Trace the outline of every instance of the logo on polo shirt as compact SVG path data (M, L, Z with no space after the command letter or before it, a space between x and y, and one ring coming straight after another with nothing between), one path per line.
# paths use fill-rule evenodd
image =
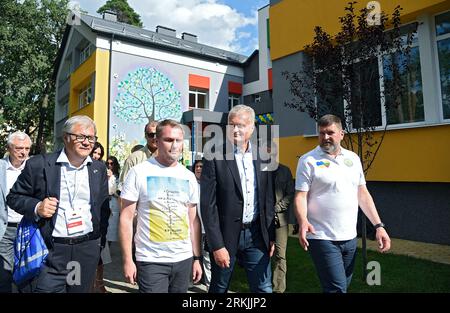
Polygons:
M320 168L328 168L330 166L330 162L325 160L324 161L320 161L316 162L316 165Z
M353 165L353 164L352 160L348 159L344 159L344 164L348 166L348 167L352 167Z

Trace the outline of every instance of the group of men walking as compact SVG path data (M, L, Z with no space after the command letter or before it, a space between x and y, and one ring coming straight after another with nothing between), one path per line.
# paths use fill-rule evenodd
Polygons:
M119 233L124 275L128 282L138 284L140 292L186 292L191 280L195 283L201 280L204 271L211 271L209 293L222 293L228 291L235 263L244 267L251 292L284 292L286 288L286 272L287 212L292 204L300 227L299 236L300 245L311 254L324 292L346 292L353 272L356 249L356 222L359 205L376 229L376 237L382 252L390 250L390 241L367 189L360 161L356 154L339 146L344 134L339 118L332 115L323 116L318 122L319 146L299 159L296 176L295 189L290 170L281 164L276 170L270 168L250 140L255 128L255 113L249 106L237 105L229 112L226 143L220 153L204 154L200 177L178 163L183 147L184 131L182 125L172 120L165 120L145 128L148 145L124 163L126 170L122 177ZM38 276L30 282L28 292L88 292L98 263L101 248L104 244L109 214L107 177L105 165L88 157L97 139L95 123L87 116L75 116L66 121L63 130L64 149L53 154L34 156L26 161L31 142L27 136L8 139L8 155L0 164L0 170L8 173L6 181L1 182L0 217L1 291L9 292L14 232L22 216L39 222L41 232L49 250L49 254ZM80 262L82 271L80 284L72 285L66 279L69 270L66 265L72 261ZM204 249L209 252L211 266L202 266ZM272 278L271 259L275 251L274 277ZM202 224L206 240L202 245ZM266 150L275 158L276 151ZM9 273L7 282L2 271Z

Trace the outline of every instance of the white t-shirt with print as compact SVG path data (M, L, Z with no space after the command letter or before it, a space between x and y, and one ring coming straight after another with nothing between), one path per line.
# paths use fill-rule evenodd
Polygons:
M122 188L121 197L127 200L137 202L137 228L135 236L136 256L136 261L166 263L183 261L193 255L189 224L188 209L188 204L198 204L198 185L194 174L179 163L173 167L167 167L159 163L155 158L151 157L146 161L133 167L128 174Z
M355 238L357 234L356 229L358 209L358 189L360 185L365 185L366 183L359 157L354 152L341 148L340 154L335 158L331 157L318 146L315 149L302 156L298 162L296 177L296 190L301 191L308 191L307 204L307 215L308 221L315 227L315 235L311 233L307 233L307 239L342 240L349 240Z

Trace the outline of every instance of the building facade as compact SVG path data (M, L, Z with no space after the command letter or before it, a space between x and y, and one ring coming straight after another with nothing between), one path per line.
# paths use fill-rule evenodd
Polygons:
M101 18L82 14L73 18L75 22L67 27L57 62L56 81L57 89L55 113L55 130L57 145L61 143L61 128L68 117L81 114L90 116L97 124L99 141L122 162L135 144L145 144L143 127L149 121L170 118L180 121L184 113L193 111L207 122L221 122L223 113L227 113L233 104L242 103L244 68L245 56L200 44L195 35L184 33L178 38L175 30L159 25L155 32L117 22L114 15L109 14Z
M367 176L368 184L391 236L404 239L443 244L450 244L450 168L445 160L450 148L450 1L438 0L419 1L397 0L381 0L376 2L381 10L390 14L398 4L402 7L402 28L414 28L417 32L411 51L411 56L417 66L411 69L407 76L414 81L408 93L408 100L402 103L402 114L388 118L380 102L380 130L388 123L386 136L379 152ZM302 1L290 0L272 1L270 3L270 50L273 73L273 96L275 123L280 125L280 159L295 172L299 156L315 147L317 143L316 123L308 115L286 107L284 103L293 99L289 89L289 83L282 74L285 71L299 71L303 60L305 46L313 41L314 27L320 25L327 33L336 34L340 29L338 17L345 15L344 9L348 1L306 0ZM367 5L368 1L361 1L355 5L358 10ZM384 60L380 57L378 64L381 72Z
M312 42L314 27L320 25L329 34L337 34L340 26L338 18L343 15L347 0L271 0L269 5L258 10L259 49L248 57L200 44L195 35L184 33L178 38L174 29L158 26L155 32L116 22L114 15L105 15L103 19L85 15L75 16L74 22L67 28L56 65L57 101L55 112L55 135L60 135L63 122L72 115L85 114L95 119L98 129L99 141L122 161L134 144L144 143L143 127L151 119L173 118L181 121L191 129L192 137L186 139L187 159L200 158L207 139L204 132L206 126L213 124L223 128L226 123L227 113L235 104L243 103L255 108L257 124L276 124L279 128L279 152L280 162L289 166L294 175L299 157L317 145L317 125L307 114L286 107L285 103L292 99L288 82L281 73L299 71L304 58L304 46ZM402 7L402 29L417 31L411 51L415 66L407 74L412 81L407 100L398 114L388 117L380 102L380 130L387 124L387 132L380 150L367 176L368 185L383 219L392 237L433 243L450 244L450 168L445 160L450 148L450 0L411 1L407 0L381 0L375 2L383 12L391 13L398 4ZM384 58L378 58L377 64L382 74ZM356 4L357 10L367 5L366 1Z

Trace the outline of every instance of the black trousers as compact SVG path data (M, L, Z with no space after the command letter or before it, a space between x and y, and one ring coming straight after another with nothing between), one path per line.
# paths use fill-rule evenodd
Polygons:
M71 244L54 243L53 249L51 249L38 277L26 288L21 290L21 292L46 293L85 293L90 292L95 275L96 270L100 255L100 239L94 239L75 244Z

